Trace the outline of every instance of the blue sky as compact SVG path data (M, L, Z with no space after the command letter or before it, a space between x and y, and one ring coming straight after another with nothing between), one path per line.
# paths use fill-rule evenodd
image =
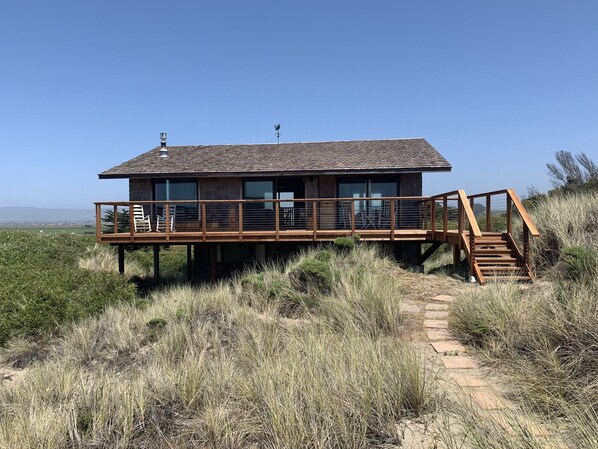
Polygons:
M90 207L92 202L127 199L127 181L97 179L97 174L159 144L159 131L167 131L171 145L274 142L274 123L282 123L282 141L349 140L423 136L452 163L453 173L424 176L424 194L463 188L470 193L512 187L525 197L528 187L549 188L545 167L557 150L583 151L598 161L598 2L592 1L395 1L168 1L48 1L6 0L0 6L0 130L3 154L0 169L0 206Z

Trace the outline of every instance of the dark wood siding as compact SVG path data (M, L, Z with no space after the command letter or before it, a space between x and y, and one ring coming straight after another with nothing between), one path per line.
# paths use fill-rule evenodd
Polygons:
M422 173L407 173L399 176L400 183L399 184L399 196L422 196Z
M152 184L151 179L140 179L134 178L129 180L129 201L149 201L153 200L152 191Z
M209 200L223 200L242 199L242 178L203 178L199 180L200 190L200 199Z

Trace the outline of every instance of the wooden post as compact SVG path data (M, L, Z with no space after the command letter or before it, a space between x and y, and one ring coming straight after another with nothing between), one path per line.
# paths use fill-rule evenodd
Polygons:
M192 281L193 271L193 263L192 250L192 246L188 244L187 247L187 279L190 283Z
M510 197L508 193L506 195L506 200L507 228L507 233L510 234L512 233L512 202Z
M444 198L443 196L443 238L444 242L447 242L448 221L448 199L446 195Z
M202 226L202 240L204 241L206 240L207 222L206 207L206 203L201 203Z
M243 203L239 201L238 208L238 218L239 224L238 222L239 232L239 240L243 240Z
M487 233L492 231L491 210L491 196L487 194L486 199L486 229Z
M153 260L154 280L154 284L157 285L160 281L160 267L159 258L160 246L159 244L155 244L154 246L153 244Z
M317 202L313 200L312 205L312 211L313 231L313 240L316 240L317 236Z
M133 242L134 240L135 230L134 215L134 211L133 204L129 203L130 224L130 241Z
M120 274L123 275L125 272L125 256L124 245L118 245L118 269Z
M453 244L453 266L456 270L457 269L460 263L461 252L460 245L455 244L454 246Z
M96 240L98 243L101 239L101 235L102 231L101 226L101 204L96 204Z
M526 224L524 222L523 227L523 233L522 237L523 247L523 254L524 264L529 267L530 247L529 230Z
M461 245L461 236L463 235L464 227L464 223L463 225L464 219L463 215L464 211L464 206L459 199L458 204L458 218L457 216L458 226L459 242L458 247L460 253Z
M475 248L475 235L470 226L469 233L469 242L470 246L469 250L470 254L470 265L469 269L470 273L470 276L475 276L475 272L474 268L476 255Z
M351 230L352 234L355 234L355 200L352 200L351 203Z
M210 245L210 257L211 273L212 281L214 284L217 280L217 247L215 244L211 244L213 245Z
M118 233L118 212L117 207L115 204L113 207L113 214L114 220L113 233Z
M435 239L436 225L436 217L435 215L436 203L435 199L431 199L431 225L432 235L432 239Z
M165 203L165 222L166 236L166 240L169 241L170 239L170 207L169 203Z
M391 200L390 205L390 240L394 242L395 236L395 200Z
M275 240L277 241L279 240L280 220L280 203L276 201L275 206Z

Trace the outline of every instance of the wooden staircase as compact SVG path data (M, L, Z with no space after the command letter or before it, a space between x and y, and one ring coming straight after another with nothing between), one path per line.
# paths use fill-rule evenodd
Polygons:
M529 266L526 264L523 256L510 234L506 233L501 233L483 232L481 237L475 237L475 257L474 262L475 270L478 274L480 283L491 281L506 281L531 282L534 278Z

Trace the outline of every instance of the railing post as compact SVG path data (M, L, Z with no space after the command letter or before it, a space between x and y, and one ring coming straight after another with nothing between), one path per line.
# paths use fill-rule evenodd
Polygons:
M313 200L312 205L312 212L313 218L312 216L313 224L313 240L316 240L317 236L317 202Z
M395 206L395 201L397 200L391 200L390 205L390 240L394 242L395 236L395 226L396 220L395 222L396 217Z
M432 237L433 241L435 239L436 225L436 215L435 217L436 209L436 203L435 199L431 199L431 224L430 224L432 232Z
M474 268L476 256L475 245L475 235L470 225L469 232L469 243L470 249L469 247L470 259L470 276L475 276L475 272Z
M508 234L512 234L512 201L510 196L508 192L506 194L506 204L507 224L507 232Z
M206 240L207 224L206 205L207 204L202 202L201 205L202 225L202 240L204 241Z
M114 234L118 233L118 212L117 205L114 205L113 208L113 215L114 219L113 228L113 232Z
M526 224L524 222L523 227L523 233L522 237L523 247L523 254L524 264L528 266L529 266L530 244L529 234L529 230Z
M487 233L492 231L491 210L491 196L487 194L486 199L486 229Z
M238 222L239 236L239 240L243 240L243 203L239 201L238 206Z
M129 203L130 227L130 241L133 242L134 240L135 231L133 203Z
M448 222L448 197L444 195L443 200L443 238L444 242L447 242Z
M459 199L458 204L458 218L457 216L458 226L459 242L458 246L459 250L461 249L462 245L461 237L463 233L463 226L464 228L463 219L464 207L461 201Z
M352 234L355 234L355 200L351 201L351 230Z
M95 205L96 211L96 239L98 243L101 239L102 230L101 227L101 204L97 204Z
M280 203L276 201L275 206L275 238L278 242L279 239L280 221Z
M170 205L169 203L165 203L164 208L165 206L165 224L166 240L169 241L170 239Z

